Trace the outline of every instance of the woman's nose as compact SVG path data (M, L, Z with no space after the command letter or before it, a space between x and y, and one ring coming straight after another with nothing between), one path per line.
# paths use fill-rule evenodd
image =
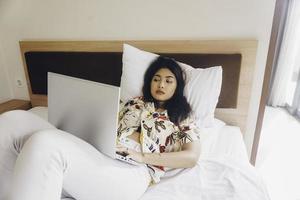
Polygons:
M159 88L164 88L164 84L163 81L160 81L159 86Z

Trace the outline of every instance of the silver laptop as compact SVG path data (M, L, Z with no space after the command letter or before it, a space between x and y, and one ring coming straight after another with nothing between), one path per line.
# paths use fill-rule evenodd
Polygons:
M112 158L119 159L132 164L139 164L125 155L116 154L116 147L120 92L120 88L118 87L86 80L49 72L48 73L48 118L49 122L58 128L74 135L84 140L92 145L101 152Z

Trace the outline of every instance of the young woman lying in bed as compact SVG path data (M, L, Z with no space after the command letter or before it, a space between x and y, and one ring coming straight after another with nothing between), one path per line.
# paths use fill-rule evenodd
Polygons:
M199 132L191 116L191 108L183 94L184 86L183 72L178 64L173 59L158 57L150 66L145 73L143 91L143 97L135 98L125 103L119 114L120 118L118 132L119 140L125 139L129 140L141 147L134 150L118 145L117 152L128 154L132 159L145 165L135 166L106 157L87 143L72 135L57 129L46 121L25 111L11 111L0 116L0 142L1 146L0 157L1 176L0 183L0 195L6 194L10 191L8 199L17 200L60 199L61 195L70 196L78 200L97 199L139 199L151 183L158 183L160 179L169 168L186 168L193 167L197 162L200 152ZM13 175L12 170L17 157Z

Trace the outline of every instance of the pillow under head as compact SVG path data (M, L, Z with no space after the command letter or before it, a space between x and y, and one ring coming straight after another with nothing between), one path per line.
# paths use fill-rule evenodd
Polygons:
M197 125L201 127L209 127L213 125L214 117L214 113L218 100L221 89L222 79L222 66L217 66L204 69L198 68L194 68L186 64L178 62L178 63L186 74L186 83L184 93L193 111L195 117L197 121ZM121 100L126 101L134 97L141 96L142 94L143 81L145 72L154 59L156 59L159 55L141 50L127 44L123 44L123 67L121 79Z

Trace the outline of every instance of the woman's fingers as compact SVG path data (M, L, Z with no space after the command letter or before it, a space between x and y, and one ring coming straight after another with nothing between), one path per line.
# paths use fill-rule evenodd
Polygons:
M118 146L118 144L116 147L116 151L119 152L124 152L128 153L128 148L123 146Z
M127 151L129 149L125 147L117 147L117 149L116 147L117 151Z
M125 147L123 145L119 144L118 145L117 143L116 148L120 148Z
M123 152L127 154L131 154L135 152L134 150L128 148L121 145L117 145L116 148L116 152Z

